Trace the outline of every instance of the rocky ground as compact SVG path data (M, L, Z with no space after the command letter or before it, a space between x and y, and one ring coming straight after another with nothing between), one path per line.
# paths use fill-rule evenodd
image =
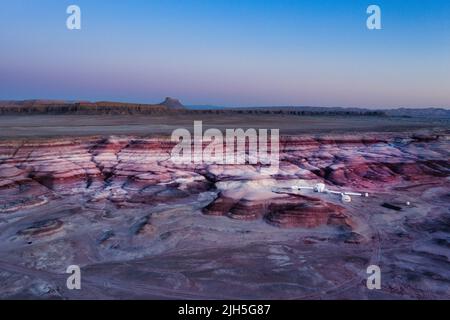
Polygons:
M173 145L168 138L131 136L75 137L36 139L8 139L0 142L0 298L90 298L183 298L325 299L437 299L450 299L450 132L443 130L438 132L388 132L348 134L283 135L281 141L280 169L277 175L261 175L256 166L176 165L168 158ZM369 192L369 197L353 197L352 203L342 203L338 196L288 189L293 185L313 185L321 181L333 190ZM75 264L82 269L82 290L66 289L66 267ZM368 290L366 268L374 263L382 268L382 290Z

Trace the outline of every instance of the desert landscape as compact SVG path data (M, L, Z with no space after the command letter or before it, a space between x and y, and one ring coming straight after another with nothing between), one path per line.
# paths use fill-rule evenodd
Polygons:
M309 304L315 317L325 311L360 316L339 300L370 300L365 309L385 317L394 300L450 300L450 0L374 1L337 0L329 1L252 0L114 1L85 0L69 1L0 1L0 273L0 302L11 306L11 315L30 310L37 314L66 316L48 303L79 303L83 300L109 300L98 309L129 317L134 313L188 319L250 318L285 319L304 315ZM16 300L32 300L32 308L17 307ZM398 309L417 314L411 302ZM70 306L66 309L86 314L86 308ZM389 300L389 308L384 308L375 300Z
M450 120L443 118L393 116L385 113L356 114L337 110L314 114L270 109L221 111L184 109L168 99L148 113L130 106L113 106L89 114L73 109L66 111L64 102L58 109L32 108L33 103L10 106L0 119L0 299L288 299L450 299ZM206 128L280 128L280 169L275 175L261 174L257 165L182 165L171 162L170 153L174 145L169 134L177 127L191 128L194 120L202 120ZM368 193L368 197L353 197L351 202L343 203L336 195L291 189L296 185L314 185L321 182L332 190ZM82 271L82 290L67 290L66 267L79 264ZM382 288L368 291L366 267L377 264L382 270Z

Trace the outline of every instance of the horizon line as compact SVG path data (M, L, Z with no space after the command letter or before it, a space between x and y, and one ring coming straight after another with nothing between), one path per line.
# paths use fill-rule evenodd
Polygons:
M414 107L410 106L395 106L377 107L355 106L326 106L322 105L282 104L260 105L226 105L203 103L202 104L190 103L184 104L181 99L169 97L162 98L159 102L147 102L127 100L103 99L98 100L96 99L64 99L42 98L11 99L0 99L0 102L15 102L38 101L45 101L52 102L57 101L65 103L94 103L105 102L131 104L152 105L162 104L167 98L179 100L182 105L186 107L207 107L229 109L236 109L243 108L247 109L256 108L329 108L350 109L373 110L385 110L408 109L420 110L421 109L437 109L450 110L450 106L418 106Z

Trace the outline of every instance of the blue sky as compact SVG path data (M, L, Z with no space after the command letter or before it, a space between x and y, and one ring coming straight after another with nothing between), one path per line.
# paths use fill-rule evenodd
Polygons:
M389 0L377 1L349 0L311 1L289 0L202 0L150 0L146 1L54 0L0 0L0 99L21 99L38 98L156 102L167 96L177 97L187 104L213 104L233 106L272 105L289 105L395 107L450 106L450 0L409 1ZM371 4L378 4L382 11L382 30L371 31L366 28L366 8ZM82 13L82 30L70 31L66 28L66 7L71 4L79 5Z

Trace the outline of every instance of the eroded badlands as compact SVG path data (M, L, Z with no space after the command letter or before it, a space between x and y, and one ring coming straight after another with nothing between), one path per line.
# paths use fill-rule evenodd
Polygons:
M127 136L9 140L0 142L0 297L77 298L259 298L267 299L330 298L450 298L450 134L446 131L421 133L375 133L281 136L280 171L275 175L261 175L256 166L192 165L175 165L168 157L174 144L166 137L146 138ZM320 182L335 190L368 192L370 197L354 197L351 203L342 203L337 196L306 191L278 192L294 185L312 185ZM66 267L73 264L82 266L82 290L69 291L66 287ZM367 267L373 263L382 268L382 289L370 291L365 285Z

